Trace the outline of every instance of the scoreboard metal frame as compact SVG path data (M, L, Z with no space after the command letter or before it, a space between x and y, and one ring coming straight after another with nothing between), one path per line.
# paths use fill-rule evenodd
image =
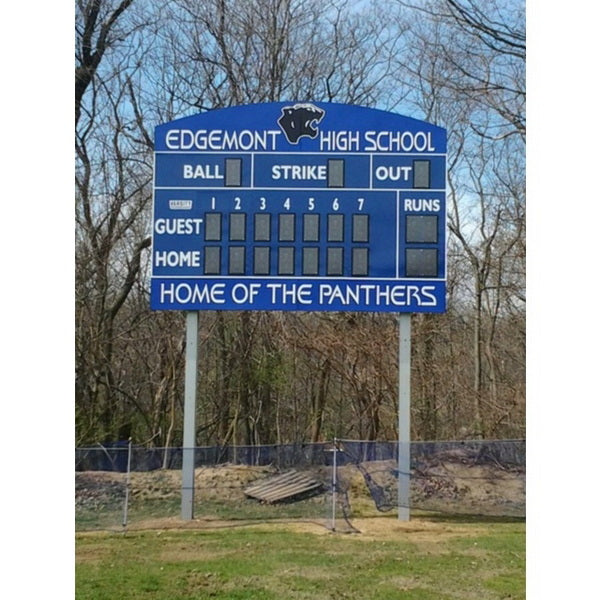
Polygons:
M158 125L155 134L151 308L157 310L259 310L445 312L446 302L446 130L426 122L383 111L346 104L279 102L219 109Z

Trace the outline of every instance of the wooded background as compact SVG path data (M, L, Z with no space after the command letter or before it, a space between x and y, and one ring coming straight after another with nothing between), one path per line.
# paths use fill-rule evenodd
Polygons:
M184 313L149 310L153 143L153 128L161 123L211 109L268 101L331 101L373 107L432 122L448 130L448 312L442 315L419 314L412 317L412 440L525 437L525 6L518 0L374 0L77 0L75 26L76 271L75 278L76 445L83 446L125 439L162 447L181 445L185 319ZM206 312L200 313L197 445L260 444L314 441L337 438L397 439L397 325L395 315L370 313Z

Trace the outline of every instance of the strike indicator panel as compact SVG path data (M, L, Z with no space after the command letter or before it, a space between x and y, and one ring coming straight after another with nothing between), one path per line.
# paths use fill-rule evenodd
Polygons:
M445 311L446 251L446 132L435 125L382 111L349 105L318 103L274 103L243 106L207 112L156 127L151 298L151 308L158 310L261 310L437 312Z

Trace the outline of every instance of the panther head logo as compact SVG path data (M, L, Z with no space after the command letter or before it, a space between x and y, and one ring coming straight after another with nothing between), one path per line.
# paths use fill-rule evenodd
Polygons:
M296 144L300 138L304 137L315 138L318 133L318 129L314 125L318 125L326 112L311 104L296 104L292 106L286 106L282 108L282 115L277 121L289 143Z

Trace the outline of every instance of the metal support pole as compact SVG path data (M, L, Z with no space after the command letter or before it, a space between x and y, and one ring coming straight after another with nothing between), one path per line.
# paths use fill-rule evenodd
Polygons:
M196 409L197 369L198 361L198 312L186 312L185 386L184 395L184 418L183 437L181 517L184 520L193 520L194 495L195 450L196 438L195 419Z
M127 530L126 529L128 520L128 504L130 484L131 461L132 449L132 441L131 436L128 441L128 448L127 469L126 476L125 497L124 502L123 523L122 521L123 531Z
M411 354L411 313L402 313L398 316L399 334L399 346L398 369L399 382L398 395L398 520L405 521L410 521L410 376Z

